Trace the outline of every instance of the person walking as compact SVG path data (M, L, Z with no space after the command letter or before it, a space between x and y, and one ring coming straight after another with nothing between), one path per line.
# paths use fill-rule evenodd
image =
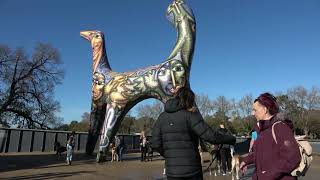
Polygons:
M141 162L142 162L146 161L147 145L147 139L143 130L140 137L140 142L141 158Z
M253 113L259 124L254 126L259 136L255 142L252 151L240 164L240 168L245 172L248 164L255 164L256 168L255 172L252 177L253 180L295 180L298 178L290 175L291 172L299 165L301 158L298 145L294 137L292 121L283 113L279 113L279 106L275 97L269 93L264 93L255 99L252 107ZM274 139L272 133L272 128L277 138L277 143Z
M119 156L120 146L121 142L120 138L116 135L114 138L114 141L116 153L118 158L117 157L117 161L120 161Z
M120 142L119 149L119 161L122 162L123 160L123 155L125 150L125 146L123 138Z
M75 131L72 131L72 132L68 139L67 144L67 158L66 156L67 165L71 165L72 161L73 150L75 146Z
M227 172L227 169L230 173L231 171L231 152L230 145L228 144L223 144L221 150L220 149L220 154L222 169L222 175L225 176ZM224 134L231 134L225 127L223 123L221 123L219 128L218 131Z
M234 144L236 140L235 137L227 134L223 134L210 128L208 124L203 119L199 111L195 106L195 95L189 88L185 87L178 87L171 90L174 95L174 98L168 100L165 104L165 111L160 115L155 123L152 133L152 143L154 150L160 153L165 159L165 172L168 180L184 180L203 179L201 161L198 147L200 138L213 144Z

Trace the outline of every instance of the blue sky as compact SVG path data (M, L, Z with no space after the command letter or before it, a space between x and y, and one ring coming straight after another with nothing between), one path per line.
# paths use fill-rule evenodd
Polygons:
M221 95L231 98L239 99L243 96L250 93L255 96L265 91L275 92L301 85L309 89L314 85L320 87L319 75L320 59L320 1L316 0L303 1L299 0L270 0L266 1L248 0L187 0L188 5L193 9L197 23L197 38L191 73L191 85L196 93L207 94L213 99ZM6 44L13 48L18 47L23 47L30 53L37 42L50 43L60 51L66 75L62 85L56 88L55 97L61 104L61 115L67 123L73 120L79 120L82 114L90 111L92 55L89 43L78 35L81 30L99 30L105 32L107 54L113 70L121 72L157 64L165 60L173 48L176 38L176 33L174 29L165 18L165 12L170 0L134 0L76 1L56 0L52 1L34 0L23 1L13 0L0 0L0 44Z

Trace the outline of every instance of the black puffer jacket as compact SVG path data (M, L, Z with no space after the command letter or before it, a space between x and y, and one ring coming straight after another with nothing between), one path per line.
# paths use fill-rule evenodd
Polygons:
M180 106L178 100L174 99L169 99L165 105L165 111L159 117L154 126L152 134L152 140L153 148L165 158L165 164L167 176L176 177L185 177L192 176L200 172L202 169L198 147L199 139L200 138L213 144L235 144L236 138L230 135L225 135L211 129L204 121L201 115L198 111L192 112L186 110Z

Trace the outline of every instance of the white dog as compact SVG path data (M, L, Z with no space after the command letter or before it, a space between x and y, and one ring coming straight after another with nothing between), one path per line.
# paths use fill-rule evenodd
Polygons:
M238 180L239 178L240 162L240 155L235 154L234 148L232 145L231 150L231 158L232 156L231 166L232 180L234 180L236 178Z

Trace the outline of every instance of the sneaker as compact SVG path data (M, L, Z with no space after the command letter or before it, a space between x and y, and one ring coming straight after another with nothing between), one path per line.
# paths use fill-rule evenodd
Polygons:
M224 173L221 175L226 176L226 173Z

